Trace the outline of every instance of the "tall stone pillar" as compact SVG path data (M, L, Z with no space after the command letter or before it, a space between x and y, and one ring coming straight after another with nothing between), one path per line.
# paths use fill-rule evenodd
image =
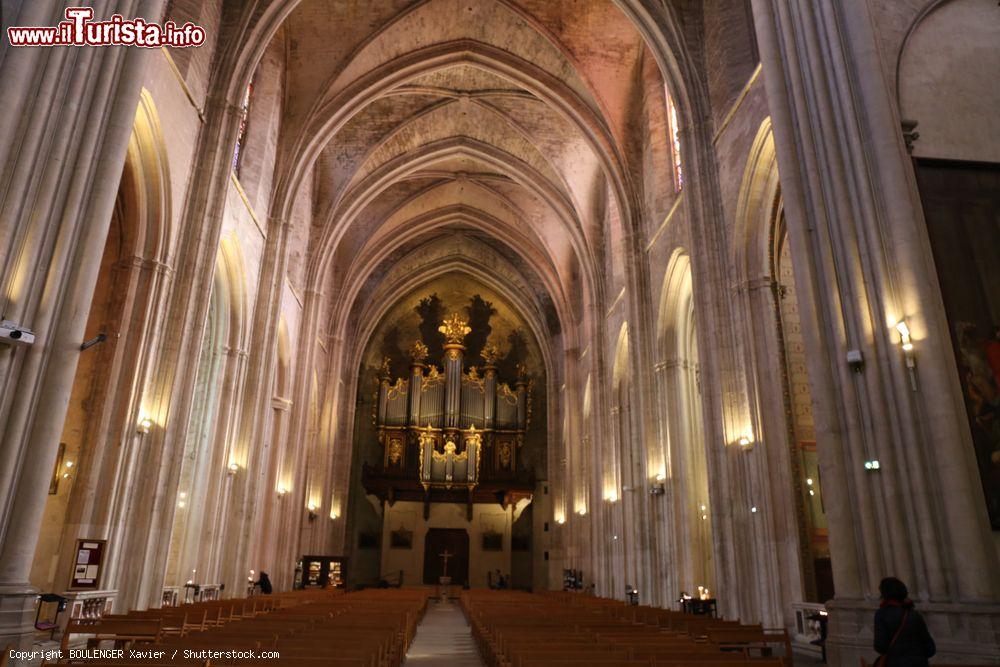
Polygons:
M830 605L830 664L857 665L859 655L871 657L871 625L881 576L904 578L937 639L940 656L947 660L996 660L1000 655L1000 582L995 543L989 528L939 288L933 273L925 225L890 86L885 78L867 2L801 2L797 0L754 0L754 15L774 133L804 329L814 333L805 340L816 412L820 466L823 475L836 597ZM903 319L913 333L918 382L913 387L894 328ZM879 460L877 469L864 463Z
M34 331L37 337L32 348L0 348L0 645L29 646L33 638L35 592L28 581L53 467L74 378L82 340L136 112L147 50L116 47L85 48L8 47L0 66L0 89L5 90L0 125L0 237L4 254L0 259L4 316ZM64 3L53 0L19 3L14 16L5 16L5 25L54 25L63 18ZM95 17L105 18L113 13L159 21L162 2L94 2Z

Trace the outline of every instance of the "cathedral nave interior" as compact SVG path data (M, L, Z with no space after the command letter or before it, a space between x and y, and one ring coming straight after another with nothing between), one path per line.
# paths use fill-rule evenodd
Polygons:
M999 50L1000 10L989 0L449 0L99 0L93 12L201 27L206 42L189 47L12 46L6 34L0 54L0 279L3 287L0 374L0 646L29 650L61 635L72 621L248 599L255 613L295 614L261 598L329 603L331 616L367 618L381 604L406 622L384 660L400 660L426 610L432 628L454 626L427 597L461 599L461 625L488 660L491 635L523 618L602 614L667 627L692 609L744 630L782 628L799 663L845 665L874 657L872 620L885 576L903 579L946 664L1000 664L1000 219ZM4 1L3 26L56 26L67 6L58 0ZM67 601L53 628L39 632L44 593ZM315 596L351 590L346 602Z

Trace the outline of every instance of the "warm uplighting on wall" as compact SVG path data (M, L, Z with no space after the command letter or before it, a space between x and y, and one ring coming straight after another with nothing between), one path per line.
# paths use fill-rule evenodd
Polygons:
M618 501L619 498L617 492L613 490L606 492L604 496L604 500L610 503L614 503Z
M586 516L587 512L587 511L586 507L581 507L576 510L576 514L579 516Z
M276 490L276 491L279 496L283 496L287 494L288 493L288 489L284 486L283 485L279 485Z
M565 524L566 520L566 517L564 513L560 512L556 514L554 519L557 524L561 525Z
M137 427L137 430L139 433L144 435L149 433L153 425L153 421L148 417L144 417L139 420Z
M330 515L329 515L331 520L335 520L339 518L340 517L339 513L335 510L331 510Z
M228 466L228 475L232 476L239 472L240 466L237 462L231 461Z

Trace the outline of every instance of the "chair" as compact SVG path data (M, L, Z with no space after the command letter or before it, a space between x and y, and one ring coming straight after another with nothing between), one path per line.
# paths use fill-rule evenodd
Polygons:
M50 639L53 639L55 630L59 628L58 621L58 615L67 608L68 598L52 593L48 593L40 595L36 613L34 624L35 629L44 632L50 632ZM55 603L55 611L50 618L42 619L41 615L44 606Z

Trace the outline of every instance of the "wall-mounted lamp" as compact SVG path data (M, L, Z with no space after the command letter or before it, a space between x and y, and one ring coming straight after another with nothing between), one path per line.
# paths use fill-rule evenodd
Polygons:
M903 353L906 366L909 372L912 391L917 391L917 387L915 371L915 362L914 347L908 326L904 320L900 320L895 327L900 337L900 343Z
M586 508L581 508L577 510L576 509L576 514L580 516L584 516L588 513L587 512Z
M566 517L564 515L560 515L555 518L556 523L560 525L564 525L566 521Z
M610 503L614 503L618 501L618 496L616 492L612 491L606 493L604 497L605 501Z
M340 516L338 512L336 511L331 511L330 515L329 515L331 520L337 520Z
M905 321L901 320L896 325L896 329L900 336L900 340L901 346L904 352L910 352L913 350L913 346L908 326Z
M228 468L228 475L232 476L238 473L240 469L239 464L234 461L229 463Z
M308 511L308 517L310 521L314 521L317 517L317 512L316 514L317 507L315 503L309 503L307 507Z
M279 496L283 496L287 494L288 490L285 486L277 486L279 487L275 490Z
M740 448L742 450L748 451L753 448L754 442L752 438L748 435L742 435L737 439L736 443Z
M879 460L875 459L871 460L864 461L864 468L868 471L877 471L881 468Z
M750 511L751 513L755 514L758 512L758 508L755 506L751 506Z
M665 494L665 486L662 480L658 477L650 487L649 491L650 495L656 496L660 496Z
M139 433L144 435L149 433L151 429L153 424L152 420L148 417L143 417L139 422L137 426L137 430Z

